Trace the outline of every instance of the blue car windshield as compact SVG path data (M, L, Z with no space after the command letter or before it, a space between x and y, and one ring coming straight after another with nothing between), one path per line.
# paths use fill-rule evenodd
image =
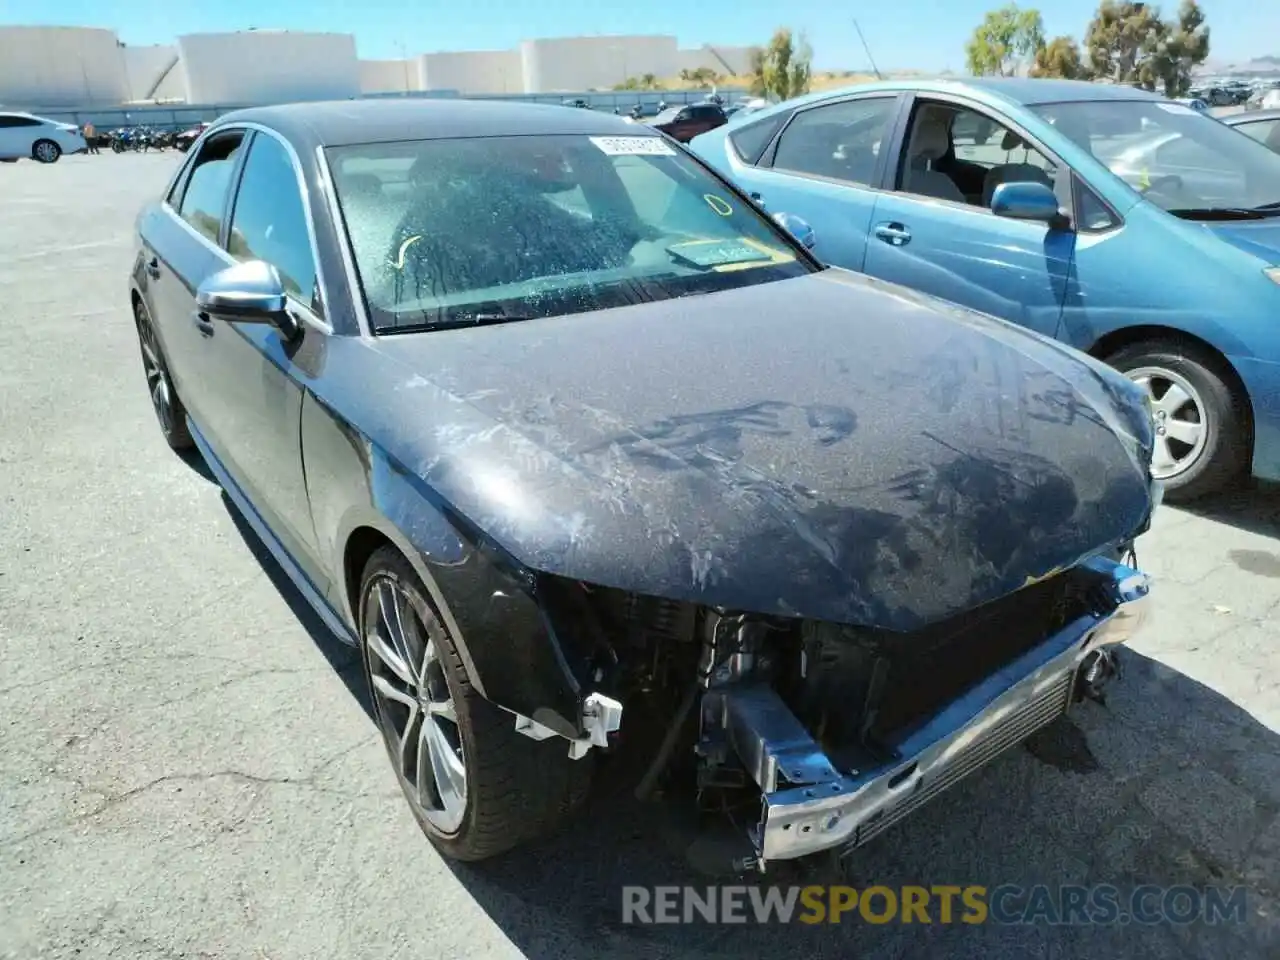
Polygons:
M632 136L551 135L445 139L332 147L326 152L372 325L377 332L395 332L573 314L712 292L799 276L818 269L775 224L662 137L648 133Z
M1194 218L1236 217L1253 219L1280 215L1280 157L1263 145L1188 105L1162 100L1101 100L1046 104L1033 108L1066 136L1089 151L1118 176L1153 203L1173 213Z

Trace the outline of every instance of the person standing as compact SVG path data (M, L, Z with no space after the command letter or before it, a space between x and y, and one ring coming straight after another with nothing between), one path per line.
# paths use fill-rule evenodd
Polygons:
M83 127L83 135L87 145L87 152L94 155L99 154L99 150L97 142L97 137L96 128L92 121L87 121Z

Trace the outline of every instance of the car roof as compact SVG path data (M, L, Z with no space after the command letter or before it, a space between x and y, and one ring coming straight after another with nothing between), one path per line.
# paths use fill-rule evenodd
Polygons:
M1280 108L1273 108L1243 112L1220 118L1224 123L1232 126L1255 121L1262 121L1280 119Z
M1167 99L1152 92L1136 87L1087 81L1014 77L967 77L963 78L920 79L905 78L862 84L811 94L776 105L785 109L865 92L897 92L966 94L993 107L1010 104L1028 106L1070 102L1095 101L1159 101Z
M515 135L637 135L637 128L614 114L555 105L486 100L406 98L402 99L358 99L288 104L244 109L222 115L214 126L235 123L257 122L280 132L290 139L307 140L321 147L378 142Z

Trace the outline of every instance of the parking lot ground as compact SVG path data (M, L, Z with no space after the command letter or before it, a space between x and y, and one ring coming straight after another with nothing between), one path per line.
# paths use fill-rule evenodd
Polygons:
M401 799L365 708L352 652L327 637L197 463L175 458L163 444L146 397L126 291L134 213L177 165L175 155L107 155L0 166L0 957L280 960L461 957L812 958L1277 958L1280 947L1280 492L1249 492L1191 511L1163 508L1139 555L1158 581L1156 619L1123 658L1124 675L1104 706L1088 705L880 837L853 859L844 883L885 885L1136 884L1247 887L1247 916L1242 923L1063 925L870 924L856 918L828 926L634 926L621 923L622 884L706 884L683 828L663 807L630 801L626 769L606 767L588 811L559 837L486 866L449 866L424 840ZM755 882L828 882L837 875L824 863L779 867Z

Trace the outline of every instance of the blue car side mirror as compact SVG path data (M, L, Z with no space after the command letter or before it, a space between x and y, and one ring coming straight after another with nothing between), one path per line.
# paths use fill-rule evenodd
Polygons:
M1056 196L1051 188L1037 181L1019 181L1000 184L993 191L990 210L998 216L1020 220L1041 222L1055 225L1063 219Z
M773 215L774 221L789 233L808 250L812 250L816 243L816 235L811 225L799 216L783 212L779 212Z

